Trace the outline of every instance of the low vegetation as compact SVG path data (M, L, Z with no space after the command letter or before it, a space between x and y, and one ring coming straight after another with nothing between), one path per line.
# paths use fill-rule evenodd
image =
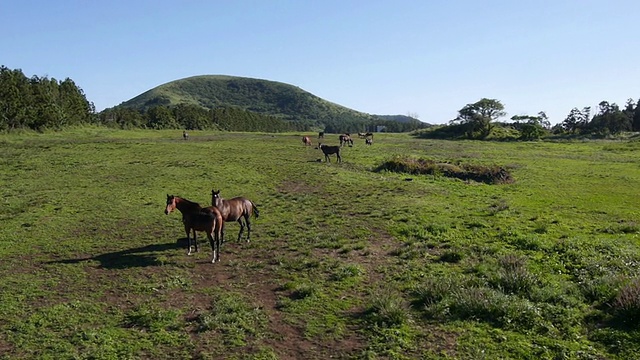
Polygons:
M85 127L50 133L22 132L0 135L0 185L3 197L0 218L0 349L3 359L43 358L234 359L479 359L631 359L640 353L640 280L640 220L637 209L638 159L639 141L488 142L420 139L406 134L376 134L372 147L360 141L342 151L343 163L318 161L323 153L300 143L301 133L239 133L194 130L185 141L181 131L120 130L98 127ZM163 215L167 192L207 205L214 187L227 197L243 195L257 203L261 216L253 221L251 243L229 240L223 244L220 263L213 264L206 238L200 233L200 252L188 257L180 216ZM512 180L496 184L480 176L444 176L464 171L485 174L502 167ZM327 144L338 144L338 134L325 134ZM227 224L227 234L235 234L238 224Z
M514 182L514 180L510 173L502 167L495 165L491 166L474 164L465 164L459 161L451 162L439 162L435 160L422 158L415 158L403 156L397 156L392 159L386 161L376 168L375 171L389 171L403 173L422 175L445 176L467 181L470 180L492 184L501 184Z

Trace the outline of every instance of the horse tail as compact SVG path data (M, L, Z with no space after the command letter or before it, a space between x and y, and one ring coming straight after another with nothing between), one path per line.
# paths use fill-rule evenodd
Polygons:
M259 216L259 211L257 207L253 201L251 201L253 212L256 218L260 217Z

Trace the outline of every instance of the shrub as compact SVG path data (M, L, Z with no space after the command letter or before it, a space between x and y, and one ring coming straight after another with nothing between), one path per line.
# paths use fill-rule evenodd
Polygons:
M392 328L399 327L407 323L409 319L409 315L403 298L399 295L390 291L383 291L371 297L369 306L365 313L368 321L378 326L385 328Z
M640 319L640 278L635 278L621 288L611 305L616 318L625 323L637 324Z
M490 166L471 164L455 164L444 162L438 162L428 159L396 156L380 165L373 171L387 171L420 175L431 175L435 176L440 175L465 180L471 180L491 184L497 184L512 183L514 180L509 172L504 168L496 165Z
M519 294L521 295L528 294L534 286L539 282L535 275L530 273L526 267L526 259L521 256L510 254L504 256L498 260L499 268L489 280L489 283L506 294Z

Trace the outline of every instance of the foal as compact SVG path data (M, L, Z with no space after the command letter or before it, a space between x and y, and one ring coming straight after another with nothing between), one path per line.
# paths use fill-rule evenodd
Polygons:
M340 146L330 146L323 144L319 143L318 147L315 149L321 149L325 156L325 160L330 163L330 159L329 155L336 154L337 160L337 162L341 162L340 150Z
M180 197L167 194L165 214L168 215L177 208L183 215L182 219L188 242L188 250L187 255L192 255L192 243L189 232L193 231L193 242L197 253L198 247L196 236L196 231L203 231L207 234L213 253L212 264L220 260L219 256L221 241L221 231L223 224L223 220L218 208L212 207L202 208L199 204Z
M247 242L249 242L251 229L250 218L253 213L257 219L259 216L259 212L256 205L250 200L243 197L236 197L228 200L224 199L220 196L220 190L216 191L212 189L212 205L220 211L222 218L224 222L231 221L237 221L240 225L240 230L238 236L238 241L241 240L246 222L247 232ZM221 231L222 235L222 241L224 241L224 224Z

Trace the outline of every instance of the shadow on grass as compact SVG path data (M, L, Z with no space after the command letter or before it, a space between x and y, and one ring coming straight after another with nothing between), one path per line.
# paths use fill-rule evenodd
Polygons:
M163 264L155 253L159 253L180 248L187 248L187 238L180 238L176 243L154 244L136 248L102 254L91 257L58 260L46 262L49 264L75 264L86 261L98 261L101 268L110 269L121 269L139 267L158 266Z

